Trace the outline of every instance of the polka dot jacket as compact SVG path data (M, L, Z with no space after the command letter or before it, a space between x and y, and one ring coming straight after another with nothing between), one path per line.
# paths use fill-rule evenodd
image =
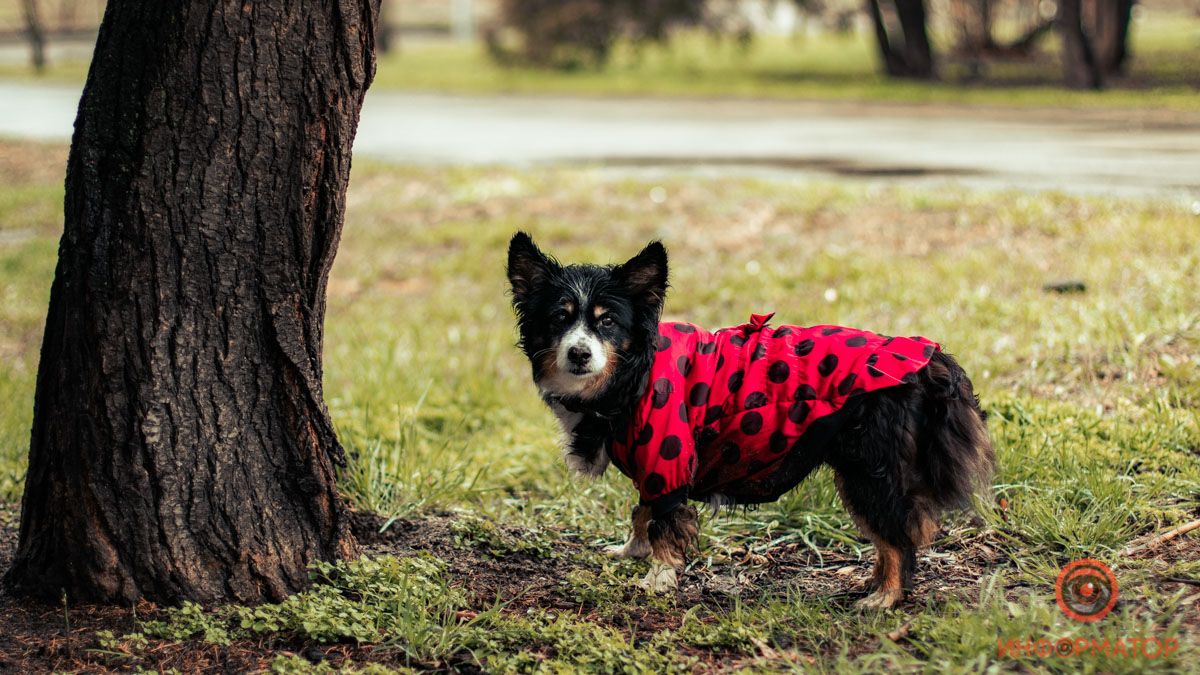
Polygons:
M772 314L755 314L747 324L710 332L688 323L660 323L656 354L647 390L637 403L629 428L614 438L610 455L615 465L638 485L642 503L651 505L657 513L667 512L688 498L703 499L718 493L739 503L755 503L777 498L774 473L787 473L788 457L803 445L802 438L855 395L901 384L914 378L940 346L922 337L891 337L841 326L767 326Z

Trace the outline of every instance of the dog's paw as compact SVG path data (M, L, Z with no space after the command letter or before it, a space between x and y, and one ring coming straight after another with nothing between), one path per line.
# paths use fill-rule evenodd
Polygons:
M638 582L638 586L651 593L663 593L673 591L678 588L678 580L676 570L671 567L655 565L645 577Z
M897 589L890 590L877 590L854 604L859 610L870 610L889 609L900 603L903 599L904 595L902 591Z
M651 551L648 543L634 541L630 541L620 545L614 545L608 546L603 549L603 553L607 556L613 558L629 558L642 559L648 557Z

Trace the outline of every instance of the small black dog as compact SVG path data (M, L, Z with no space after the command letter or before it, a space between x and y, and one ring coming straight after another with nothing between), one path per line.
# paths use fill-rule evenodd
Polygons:
M688 323L658 323L668 284L667 253L656 241L621 266L561 265L541 252L526 233L518 232L510 242L508 268L522 347L531 362L534 382L566 432L565 456L570 468L595 477L612 463L637 483L641 497L627 543L610 551L618 556L651 557L657 564L643 582L654 591L672 588L698 533L698 515L689 498L718 506L772 502L822 464L831 465L844 504L876 549L875 571L862 607L890 607L900 601L911 584L918 549L929 544L940 527L938 519L945 509L968 506L973 492L989 484L995 458L970 380L951 357L927 339L891 337L839 326L767 326L768 316L755 315L746 325L710 332Z

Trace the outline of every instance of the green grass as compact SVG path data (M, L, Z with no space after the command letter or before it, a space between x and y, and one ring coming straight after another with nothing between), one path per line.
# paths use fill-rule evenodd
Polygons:
M129 665L149 641L266 639L279 671L306 667L286 650L297 642L379 645L371 658L401 668L473 661L494 671L591 669L648 672L717 666L762 670L982 672L992 670L1134 672L1151 665L1182 670L1195 661L1200 619L1193 587L1159 583L1161 576L1197 576L1195 534L1155 555L1131 558L1118 553L1131 539L1200 517L1200 218L1185 199L1128 200L1010 192L688 177L633 179L590 168L529 170L394 168L358 161L351 184L347 224L330 289L326 342L326 393L351 461L341 483L351 502L391 518L421 519L451 511L450 544L412 561L377 558L314 570L320 583L309 593L267 609L189 607L150 621L133 637L100 636L104 656ZM515 341L503 272L506 238L523 227L565 260L618 261L654 237L666 241L674 264L666 314L713 326L742 322L750 311L775 310L779 321L840 323L935 338L960 359L983 397L1000 460L995 489L1007 508L984 505L979 521L957 518L924 566L942 565L948 579L926 576L927 593L900 611L862 615L832 594L855 580L833 574L838 564L864 566L871 553L840 506L828 473L821 472L779 502L748 513L708 518L690 577L745 575L736 601L691 603L644 596L629 585L641 563L605 561L596 550L621 538L636 493L616 471L593 483L571 478L558 460L556 423L538 399ZM61 222L61 149L0 143L0 501L15 503L21 488L39 339ZM1112 563L1122 584L1119 610L1097 626L1071 623L1053 605L1053 579L1064 562L1086 555ZM1176 637L1181 651L1155 663L1094 655L1057 659L997 657L997 639ZM553 570L568 607L462 592L473 585L463 559L485 564L536 564ZM763 561L789 548L820 553L825 566L798 565L783 574ZM1087 292L1064 295L1045 292L1044 282L1080 278ZM648 196L654 187L666 190L661 204ZM827 573L831 590L812 590ZM647 611L663 620L644 628Z
M557 71L522 67L503 68L492 61L480 43L415 41L380 59L375 88L482 94L511 93L605 96L641 95L660 96L820 99L904 103L982 104L1009 107L1131 108L1154 110L1200 111L1200 19L1191 14L1152 9L1133 25L1131 70L1101 93L1063 90L1057 38L1049 35L1042 43L1042 53L1027 61L994 63L980 82L966 82L966 65L944 54L952 40L944 37L938 45L943 56L940 82L920 83L893 80L880 75L872 37L867 33L797 37L761 36L745 51L732 40L715 40L697 33L681 33L668 47L619 45L609 66L602 70ZM52 65L45 77L52 81L82 82L87 63L69 61ZM0 77L30 77L27 68L16 65L0 66Z

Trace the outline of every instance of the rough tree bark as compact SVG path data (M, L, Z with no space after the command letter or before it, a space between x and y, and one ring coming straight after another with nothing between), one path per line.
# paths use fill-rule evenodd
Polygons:
M327 279L341 233L352 145L365 92L374 74L374 35L380 0L191 0L109 0L79 110L67 171L65 219L37 380L29 465L16 558L6 580L19 592L125 604L136 599L258 602L278 599L305 586L308 562L353 554L355 546L333 471L342 454L322 394L322 341Z
M1103 76L1088 35L1084 30L1081 0L1058 0L1056 20L1063 44L1062 55L1066 81L1069 87L1099 89L1103 84Z
M36 0L22 0L22 11L26 26L26 33L29 40L31 51L31 62L36 72L43 73L47 64L46 53L46 40L44 27Z
M867 5L875 33L877 46L885 72L890 76L919 79L932 79L935 74L933 54L927 31L927 14L924 0L893 0L892 4L899 24L899 36L891 35L879 0L868 0Z

